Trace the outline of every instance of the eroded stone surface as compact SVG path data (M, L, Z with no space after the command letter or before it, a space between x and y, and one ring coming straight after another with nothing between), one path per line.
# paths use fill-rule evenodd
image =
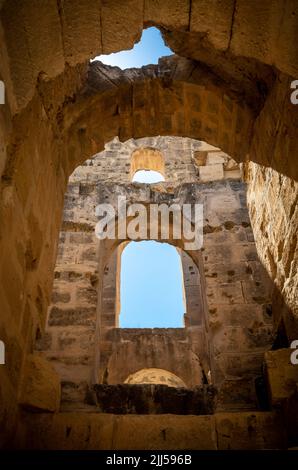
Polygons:
M20 405L27 410L56 412L59 408L60 404L60 377L55 371L52 365L46 360L36 354L30 354L26 361L24 375L24 381L22 385L22 390L21 397L19 401Z
M193 389L189 389L157 384L145 384L133 385L129 384L113 385L108 385L98 384L94 386L96 398L96 406L101 412L119 414L164 414L187 415L207 415L212 414L215 408L216 396L216 390L211 386L194 387Z
M112 450L171 449L215 450L240 449L285 449L285 438L279 418L276 414L263 412L251 413L241 413L222 413L209 416L191 416L159 415L144 416L128 415L119 416L110 414L90 413L62 413L51 415L42 414L38 415L29 415L23 424L23 433L25 437L22 442L22 447L37 449L49 449ZM30 429L31 433L24 432L26 427Z
M174 374L182 380L189 389L210 381L219 391L219 409L255 409L257 402L255 379L262 375L263 354L273 343L271 317L264 314L271 304L271 283L258 258L246 206L245 185L239 179L241 172L238 164L225 153L203 142L166 137L154 137L121 143L117 138L107 144L104 151L75 170L71 178L65 200L65 206L56 267L52 304L49 310L47 334L51 336L44 346L42 339L38 346L60 374L63 386L62 403L68 410L89 403L88 392L92 376L100 383L111 385L123 384L129 376L145 368L159 368ZM118 195L125 196L128 202L179 204L198 202L204 205L203 249L187 252L180 250L183 271L186 302L185 329L123 329L118 327L120 255L125 245L108 241L98 242L94 233L97 220L94 210L97 204L109 202L118 211ZM145 149L155 149L164 166L165 182L156 185L132 184L131 156ZM209 178L202 178L201 169L209 170ZM212 170L221 167L220 177ZM155 158L151 151L146 158ZM178 244L170 238L169 243ZM238 180L235 174L229 174L238 171Z
M121 140L162 134L180 135L207 140L239 161L248 159L258 163L248 177L248 201L253 232L243 227L249 242L255 238L259 256L277 287L273 304L274 327L280 344L288 347L289 339L297 339L297 209L297 161L297 144L298 108L290 102L290 84L297 76L297 6L295 2L193 1L153 0L124 2L121 10L115 6L120 2L76 1L22 3L15 0L0 0L0 79L5 82L6 103L0 106L0 122L1 224L0 298L1 302L0 337L6 344L7 365L0 368L1 420L1 442L9 442L13 434L24 363L28 351L33 351L35 339L44 327L52 289L52 281L63 206L63 198L68 176L77 165L104 148L104 144L117 135ZM168 45L183 58L163 61L156 67L125 73L96 64L91 68L84 62L105 50L129 49L140 36L143 25L156 25L161 28ZM257 326L249 321L250 303L240 308L230 304L230 293L226 286L218 293L223 302L220 309L210 309L214 332L224 316L233 325L240 325L239 310L248 324L244 344L252 344ZM218 274L225 285L234 277L241 283L242 270L237 270L235 264L226 272L221 249L212 251L218 255L220 272L210 269L207 278ZM82 299L93 295L97 274L90 269L84 274L86 282L79 292ZM236 352L229 362L228 371L239 370L255 363L253 357L238 360ZM253 253L245 247L249 273L262 278ZM248 282L241 294L248 300L265 298ZM264 323L270 323L270 305L263 306L257 313ZM89 326L80 325L84 349L90 338ZM217 227L206 225L206 233L217 234L219 244L223 236ZM74 282L79 274L71 268L62 275ZM65 330L60 341L64 346L74 340ZM230 329L229 344L243 340ZM262 326L256 340L266 341L266 329ZM85 311L79 322L90 322L90 312ZM64 306L69 293L57 294ZM85 370L81 370L84 386L88 380ZM92 248L81 256L92 257ZM237 235L243 239L244 233L242 229ZM65 375L71 365L68 360ZM48 345L53 337L47 336Z
M266 374L269 387L270 400L273 407L280 406L291 397L297 393L298 375L298 369L295 364L291 364L291 354L293 353L293 349L287 348L277 350L275 351L269 351L265 354Z

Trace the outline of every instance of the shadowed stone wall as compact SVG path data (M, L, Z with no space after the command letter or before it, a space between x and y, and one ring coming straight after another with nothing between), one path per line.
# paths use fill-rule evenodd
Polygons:
M258 251L260 258L265 266L274 284L273 309L274 330L280 335L282 331L284 338L282 346L287 347L290 342L298 337L298 328L297 324L298 312L298 252L297 247L298 219L298 182L291 179L275 171L250 162L245 173L248 186L248 205Z

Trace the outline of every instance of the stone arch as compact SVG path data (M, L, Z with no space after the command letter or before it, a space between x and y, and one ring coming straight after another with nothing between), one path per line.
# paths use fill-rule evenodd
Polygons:
M159 232L157 237L150 238L150 228L148 222L147 229L147 238L140 237L136 240L131 238L126 234L126 238L122 239L108 239L100 240L100 244L102 251L105 255L103 259L103 263L106 264L110 257L112 252L120 245L122 245L124 250L127 243L131 241L135 241L152 240L163 243L167 243L186 252L199 269L201 265L201 254L200 249L194 250L189 250L184 246L187 246L188 239L184 235L182 230L181 238L177 239L173 237L173 223L170 217L169 228L169 238L164 239ZM115 233L117 233L119 222L118 214L116 214L115 223ZM127 225L134 218L130 216L127 216L126 221ZM191 220L191 228L194 229L195 227ZM181 215L181 224L183 220L183 215ZM144 205L146 208L147 206L145 203Z
M55 249L67 176L76 160L74 150L68 151L68 144L82 144L81 153L86 143L84 123L77 129L81 138L64 135L61 129L65 123L63 114L68 102L75 101L88 70L82 63L93 55L128 48L139 38L142 27L153 24L163 29L169 44L176 52L204 63L201 76L205 78L210 68L227 82L231 79L231 88L243 81L249 88L262 90L256 97L256 102L260 99L259 116L254 125L250 159L279 171L284 175L297 179L297 107L292 106L289 99L291 77L297 75L297 6L290 2L276 6L276 2L225 2L226 8L218 8L218 1L207 9L198 2L190 8L190 2L164 2L129 0L125 2L96 2L89 0L73 8L72 2L64 1L64 8L59 11L57 2L33 3L27 8L15 0L0 1L1 20L0 33L4 51L0 58L1 76L7 87L7 102L1 109L0 139L4 144L0 150L1 160L1 172L6 162L3 178L3 203L1 215L5 223L1 229L3 283L6 291L2 303L6 334L18 345L20 370L24 369L24 356L31 350L37 325L44 323L51 282L49 278L55 261ZM295 236L290 232L286 259L279 262L278 237L273 238L274 254L264 240L264 250L269 249L269 264L280 265L286 269L282 279L289 279L289 267L293 258ZM21 380L17 374L7 373L10 395L4 409L12 409L15 416ZM259 72L264 63L269 64L269 73L276 72L278 79L266 92L266 83ZM176 127L186 136L189 131L182 123L180 116L175 114ZM117 109L114 109L112 133L127 126L117 126ZM98 135L87 137L96 149L101 148ZM294 317L287 329L295 336L297 329L297 322ZM253 223L259 238L263 236L257 222L263 218L258 215ZM288 212L290 226L295 206L292 202ZM165 111L160 128L167 127L168 116ZM277 175L287 188L291 188L291 181L283 180L283 175ZM128 126L133 126L131 118L123 116ZM276 217L274 213L265 223L274 223ZM190 66L188 70L189 77L197 72ZM137 127L127 135L142 133ZM61 81L47 81L62 74ZM141 109L142 95L135 95ZM235 69L239 75L237 81L232 78ZM281 291L285 281L277 279ZM289 299L293 299L292 293L282 292ZM19 298L15 294L15 289L23 293ZM92 147L89 143L86 147L87 155ZM60 145L63 140L67 145L62 149ZM25 235L20 242L19 232ZM19 111L29 103L24 112ZM8 425L13 426L13 416ZM11 253L19 253L13 259ZM51 99L57 94L59 99Z
M161 384L173 387L179 387L186 388L186 385L182 379L173 373L163 369L151 368L146 369L142 369L130 375L125 379L124 383L131 384Z
M270 1L263 5L255 0L247 5L237 1L237 8L231 0L225 2L224 7L216 1L207 7L198 3L192 5L190 0L183 2L175 2L127 0L123 2L95 2L87 0L83 4L66 2L61 10L54 1L44 5L31 5L27 9L13 1L5 0L0 5L2 27L5 38L5 51L6 65L11 76L10 91L12 104L16 107L25 105L32 97L39 77L53 78L69 66L73 67L97 55L130 49L140 38L144 27L155 26L162 30L168 44L176 53L208 63L226 72L232 70L246 78L251 74L255 74L259 63L273 65L283 72L295 76L297 72L297 53L293 37L297 29L297 6L290 2L285 6L281 3L278 7ZM279 24L278 35L272 25ZM48 49L48 54L44 54L45 45ZM18 41L15 40L17 30Z
M92 94L77 100L77 104L71 105L65 110L66 135L65 144L65 152L68 164L66 170L69 175L78 165L103 149L105 143L117 136L122 142L132 138L150 137L158 135L165 135L191 138L207 142L213 146L218 147L239 162L244 161L249 151L255 115L254 110L245 102L240 102L236 95L230 94L226 87L215 82L211 79L200 81L191 80L181 77L167 79L160 77L145 78L141 76L132 84L123 84L118 87L110 86L108 90L98 90Z
M231 299L231 304L237 302L236 316L240 326L241 322L251 321L246 317L245 299L238 295L238 285L234 286L232 276L239 273L238 266L239 259L246 260L247 246L240 245L249 231L245 227L249 226L247 211L234 211L238 208L244 209L245 195L244 184L237 181L229 181L203 184L195 182L174 188L170 186L167 191L160 191L161 187L141 188L130 184L114 183L96 182L96 178L89 178L94 170L98 175L103 168L102 164L98 167L89 160L86 166L81 167L83 182L75 180L66 200L67 213L64 227L71 231L75 228L80 231L86 229L74 219L74 224L66 224L73 218L67 212L76 206L73 196L77 194L80 201L79 207L87 209L86 220L93 221L92 228L96 222L96 218L92 216L94 203L109 202L115 205L115 195L128 193L130 201L138 202L142 201L169 202L174 199L179 202L189 201L188 196L200 202L202 195L208 209L205 215L208 223L205 227L207 243L202 254L204 259L204 271L206 279L206 287L211 333L215 338L215 343L210 342L216 353L215 360L218 364L217 371L217 378L213 381L221 386L225 368L225 338L221 326L221 313L231 311L231 306L225 307L226 299ZM98 303L93 303L92 324L93 329L100 312L104 312L105 318L100 328L102 334L98 342L102 344L99 374L99 382L108 384L118 365L114 355L113 369L109 363L110 353L115 351L113 337L116 341L118 353L121 358L124 354L123 350L119 351L118 347L123 348L122 343L135 343L131 333L123 330L119 332L115 318L115 285L116 271L114 261L106 267L102 255L107 253L116 247L117 243L113 241L109 244L101 244L98 254L94 251L92 260L96 260L97 281L100 286L104 277L102 308L98 310ZM96 161L100 161L104 155L118 166L119 162L125 154L124 165L120 171L127 165L129 157L129 148L136 147L136 141L127 142L128 149L125 153L122 144L117 141L106 147L106 153L96 157ZM193 322L192 311L187 309L188 319L187 328L192 327L187 331L198 332L200 339L196 341L198 354L206 377L210 377L208 364L200 350L202 328L200 322ZM193 296L193 290L197 291L196 273L194 263L190 261L185 266L185 278L191 287L188 292L191 306L197 312L199 302ZM166 148L183 149L175 144L175 139L168 138L159 140L148 139L140 140L140 144L163 148L166 156ZM64 314L60 305L55 309L52 304L49 317L52 324L59 323ZM193 146L188 141L187 152L184 156L187 163ZM93 365L93 344L88 352L90 360L89 364ZM248 318L252 314L258 316L259 307L256 311L249 306ZM249 273L245 269L244 284L250 283ZM72 243L81 238L76 236L71 236ZM59 247L67 253L66 244L62 247L63 241ZM90 248L85 247L84 253L90 253ZM153 361L146 366L158 366ZM110 172L113 177L114 171L111 167ZM204 191L209 194L205 200ZM213 243L217 244L221 245L214 248ZM66 233L66 240L71 238ZM231 254L237 252L236 258ZM221 291L220 298L216 293ZM225 214L220 217L222 210ZM233 246L236 241L237 249ZM243 325L244 338L246 336ZM139 364L141 369L145 365ZM132 350L137 354L137 349ZM220 265L214 265L220 261ZM208 348L204 349L207 354ZM64 373L62 368L62 377Z
M131 161L130 174L132 179L137 171L142 170L148 170L155 171L159 173L165 178L165 165L164 158L162 154L159 150L155 149L147 148L140 148L133 151L131 157Z
M213 359L209 342L209 324L208 307L206 295L206 285L202 255L201 250L187 250L184 245L185 239L178 240L171 237L172 224L171 226L169 239L163 239L159 236L154 240L156 241L169 244L175 247L180 251L184 253L191 259L195 266L199 276L198 295L199 307L196 312L196 321L191 326L189 317L185 318L185 327L192 326L200 329L200 364L197 363L198 359L195 354L188 356L188 360L192 361L194 368L202 371L202 376L199 374L200 379L208 374L212 377L213 363ZM109 333L104 331L107 323L116 327L120 326L118 320L120 310L118 301L112 318L110 312L105 313L99 309L98 318L95 335L95 341L92 382L96 383L103 378L103 369L106 367L117 371L117 360L118 354L111 356L111 362L110 366L101 364L101 356L100 345L105 343L105 335ZM110 240L110 239L101 240L99 247L100 259L99 264L103 270L108 267L110 262L114 264L113 256L116 252L116 263L118 264L123 250L131 240L127 237L125 240L121 239ZM116 299L119 299L119 289L117 292L117 285L119 287L119 270L115 276L116 284ZM125 379L121 371L121 382ZM197 383L194 378L191 387ZM131 217L127 217L127 222L131 221ZM115 383L120 379L114 377ZM120 222L116 217L116 225ZM150 234L148 226L148 240ZM183 378L180 372L179 377ZM161 365L157 367L163 368ZM142 242L142 239L137 240ZM131 351L126 352L131 354Z

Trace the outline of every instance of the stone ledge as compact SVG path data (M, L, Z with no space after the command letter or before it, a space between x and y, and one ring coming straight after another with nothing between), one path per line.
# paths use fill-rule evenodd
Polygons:
M167 415L120 415L82 412L46 414L25 414L23 427L19 432L16 448L37 449L88 450L131 450L150 449L163 450L177 449L207 450L240 449L244 450L265 449L286 449L285 437L276 414L271 412L252 412L220 413L213 415L199 416Z
M151 414L197 415L209 415L213 414L216 403L216 389L210 385L197 386L192 389L183 388L178 386L170 386L162 384L151 384L147 383L137 384L127 384L109 385L100 384L94 385L94 389L96 397L97 406L100 411L106 413L150 415Z

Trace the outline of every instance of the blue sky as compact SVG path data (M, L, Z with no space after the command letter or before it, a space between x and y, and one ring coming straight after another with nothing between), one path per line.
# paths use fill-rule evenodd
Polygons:
M160 32L156 27L151 27L144 30L140 42L135 45L132 50L119 52L106 55L97 56L92 60L99 60L108 65L117 66L123 69L128 68L139 67L150 64L157 64L160 57L173 54L173 52L165 45Z
M128 328L183 327L183 316L185 309L183 296L181 258L175 247L165 243L160 243L153 241L143 241L141 242L130 242L123 251L121 261L120 298L121 302L120 327Z
M138 170L134 175L132 181L135 182L151 184L156 183L163 181L164 181L164 178L162 174L156 171L152 170Z

